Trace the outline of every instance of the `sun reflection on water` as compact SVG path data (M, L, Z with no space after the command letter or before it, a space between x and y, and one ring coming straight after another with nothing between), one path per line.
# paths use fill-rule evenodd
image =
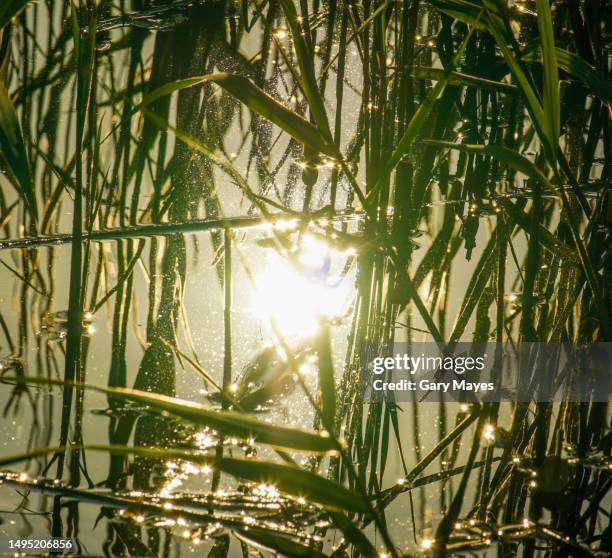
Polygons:
M265 324L274 326L284 336L291 339L303 339L315 334L322 319L337 319L346 313L354 293L354 287L348 276L343 276L342 270L347 260L353 253L349 251L338 251L333 249L322 239L308 234L303 236L293 252L289 255L268 249L265 258L266 268L255 277L255 283L253 293L253 309L256 316Z

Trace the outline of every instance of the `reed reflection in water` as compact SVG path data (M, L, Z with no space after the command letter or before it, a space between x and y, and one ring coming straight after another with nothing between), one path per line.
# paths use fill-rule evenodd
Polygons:
M78 555L334 556L479 555L606 556L610 553L610 442L608 405L595 400L528 403L362 402L360 390L360 350L363 342L548 342L597 343L610 341L609 74L603 3L518 3L439 0L403 2L93 1L64 2L7 0L0 9L0 356L2 423L0 537L73 537ZM534 366L527 371L536 393L543 376Z

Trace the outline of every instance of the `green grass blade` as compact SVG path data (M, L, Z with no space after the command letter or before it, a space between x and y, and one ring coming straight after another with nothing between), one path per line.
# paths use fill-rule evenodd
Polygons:
M433 5L435 8L456 20L461 21L469 25L474 26L480 29L486 29L486 22L482 19L478 19L483 6L467 0L429 0L429 4Z
M609 105L612 104L612 86L608 80L592 66L576 54L560 48L556 48L557 65L587 86L591 91Z
M493 15L494 10L496 12L497 3L490 0L485 0L488 15L487 22L487 29L493 36L525 100L526 106L535 127L542 142L548 160L552 162L556 160L556 154L553 153L554 149L545 131L543 107L537 94L533 87L529 78L522 66L519 59L508 45L511 41L511 37L509 31L505 28L501 19Z
M323 134L313 125L290 110L268 95L245 77L225 73L221 73L180 80L164 85L150 93L136 109L142 109L164 95L207 81L216 83L231 95L252 110L278 126L297 140L313 149L334 158L338 158L339 154L332 142L325 138Z
M225 435L243 438L251 438L260 443L274 447L314 453L326 453L335 452L340 449L334 439L328 435L311 433L295 428L269 424L247 415L231 411L216 411L194 402L148 392L126 388L110 388L80 383L29 377L19 377L19 382L36 385L56 385L61 386L70 385L112 395L116 399L131 401L147 406L160 413L166 413L199 425L210 427Z
M4 84L0 81L0 155L4 160L11 174L14 178L19 192L26 204L34 222L36 222L38 213L35 193L26 149L21 129L15 109Z
M252 437L258 442L276 447L303 451L324 453L337 450L335 443L331 437L307 432L298 429L268 424L246 415L230 411L215 411L198 404L170 397L124 388L112 389L112 394L121 398L147 405L160 412L165 412L194 423L208 426L226 435L247 438Z
M479 416L479 409L474 407L469 415L465 418L450 432L431 449L428 454L419 461L410 471L406 478L406 483L409 487L425 469L449 446L456 440L460 438L467 429Z
M519 153L501 145L487 145L459 144L447 141L433 140L424 140L429 144L484 156L491 156L505 163L509 166L535 180L548 190L553 191L554 189L549 180L535 164Z
M280 0L284 12L292 34L293 43L301 75L301 84L309 105L313 118L324 137L331 141L331 134L322 96L318 88L317 81L315 76L313 59L309 48L303 34L295 6L293 0Z
M366 513L369 509L361 495L335 482L331 481L312 472L289 465L271 462L229 458L221 458L214 464L227 474L253 482L273 485L284 492L299 497L303 497L308 501L328 508L362 513Z
M333 425L334 423L336 404L336 390L331 352L329 327L323 325L318 338L317 346L319 379L319 385L321 405L321 412L325 425Z
M594 94L609 105L612 104L612 86L601 73L600 73L591 65L575 53L570 52L564 49L558 47L555 49L556 55L557 65L575 79L579 81ZM533 49L523 55L522 59L526 61L540 61L539 54L537 49Z
M215 75L205 75L182 79L176 80L165 84L155 89L146 95L140 104L134 107L134 112L140 111L151 104L163 97L182 90L201 84Z
M536 0L538 28L540 36L544 73L543 96L544 126L550 144L554 147L553 151L556 155L556 149L560 132L560 110L559 83L553 27L550 6L548 0Z
M508 45L512 43L512 36L507 27L508 16L506 6L496 0L484 0L483 4L486 9L486 13L479 23L475 22L477 11L480 6L467 0L430 0L431 4L444 13L461 21L488 31L493 36L498 47L525 100L526 106L543 145L548 160L552 163L557 159L556 150L550 140L550 136L546 131L544 112L540 99L523 67L519 59Z
M53 453L64 451L65 448L61 447L47 447L45 448L35 448L23 453L4 456L0 458L0 468L4 468L11 465L36 458Z
M518 94L518 88L514 85L459 72L454 71L449 74L447 78L450 85L478 87L479 88L506 94ZM438 81L444 78L445 72L443 69L430 67L418 66L412 66L407 71L416 78Z
M330 516L333 520L335 526L342 531L343 534L348 541L357 548L361 555L367 558L375 558L379 556L377 551L369 540L365 535L362 530L357 527L350 519L343 514L338 512L331 512Z
M276 533L272 533L263 529L254 528L247 529L234 529L238 536L246 541L257 546L261 546L283 556L299 558L324 558L327 556L312 546L306 546L288 537Z
M197 463L210 465L231 476L259 484L267 484L273 486L285 493L304 498L310 503L315 503L333 510L345 510L365 513L369 510L361 495L317 474L295 466L267 461L204 455L181 449L114 446L88 445L84 448L96 451L108 451L115 454L127 455L132 454L150 458L181 459ZM44 450L35 450L40 454Z

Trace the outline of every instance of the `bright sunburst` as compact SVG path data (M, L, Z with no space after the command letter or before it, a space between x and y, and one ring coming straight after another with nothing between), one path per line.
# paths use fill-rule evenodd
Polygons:
M272 250L267 251L265 270L255 278L255 287L253 293L253 307L256 315L268 326L274 325L284 337L296 339L303 339L315 333L322 318L331 319L339 317L346 312L354 291L350 278L342 276L342 269L351 253L335 251L322 240L310 235L303 236L291 258Z

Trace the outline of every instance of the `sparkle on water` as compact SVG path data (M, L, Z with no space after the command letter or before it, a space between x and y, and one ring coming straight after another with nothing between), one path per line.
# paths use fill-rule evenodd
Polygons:
M493 442L495 439L495 428L493 424L488 423L484 425L483 432L483 437L486 442Z
M301 240L295 254L295 258L289 258L270 249L266 256L265 269L255 277L252 302L255 315L265 324L272 327L271 334L275 329L288 338L303 339L315 334L322 319L333 319L342 316L347 310L354 292L353 286L348 278L340 276L340 272L350 252L341 252L334 250L322 240L310 235L305 235Z

